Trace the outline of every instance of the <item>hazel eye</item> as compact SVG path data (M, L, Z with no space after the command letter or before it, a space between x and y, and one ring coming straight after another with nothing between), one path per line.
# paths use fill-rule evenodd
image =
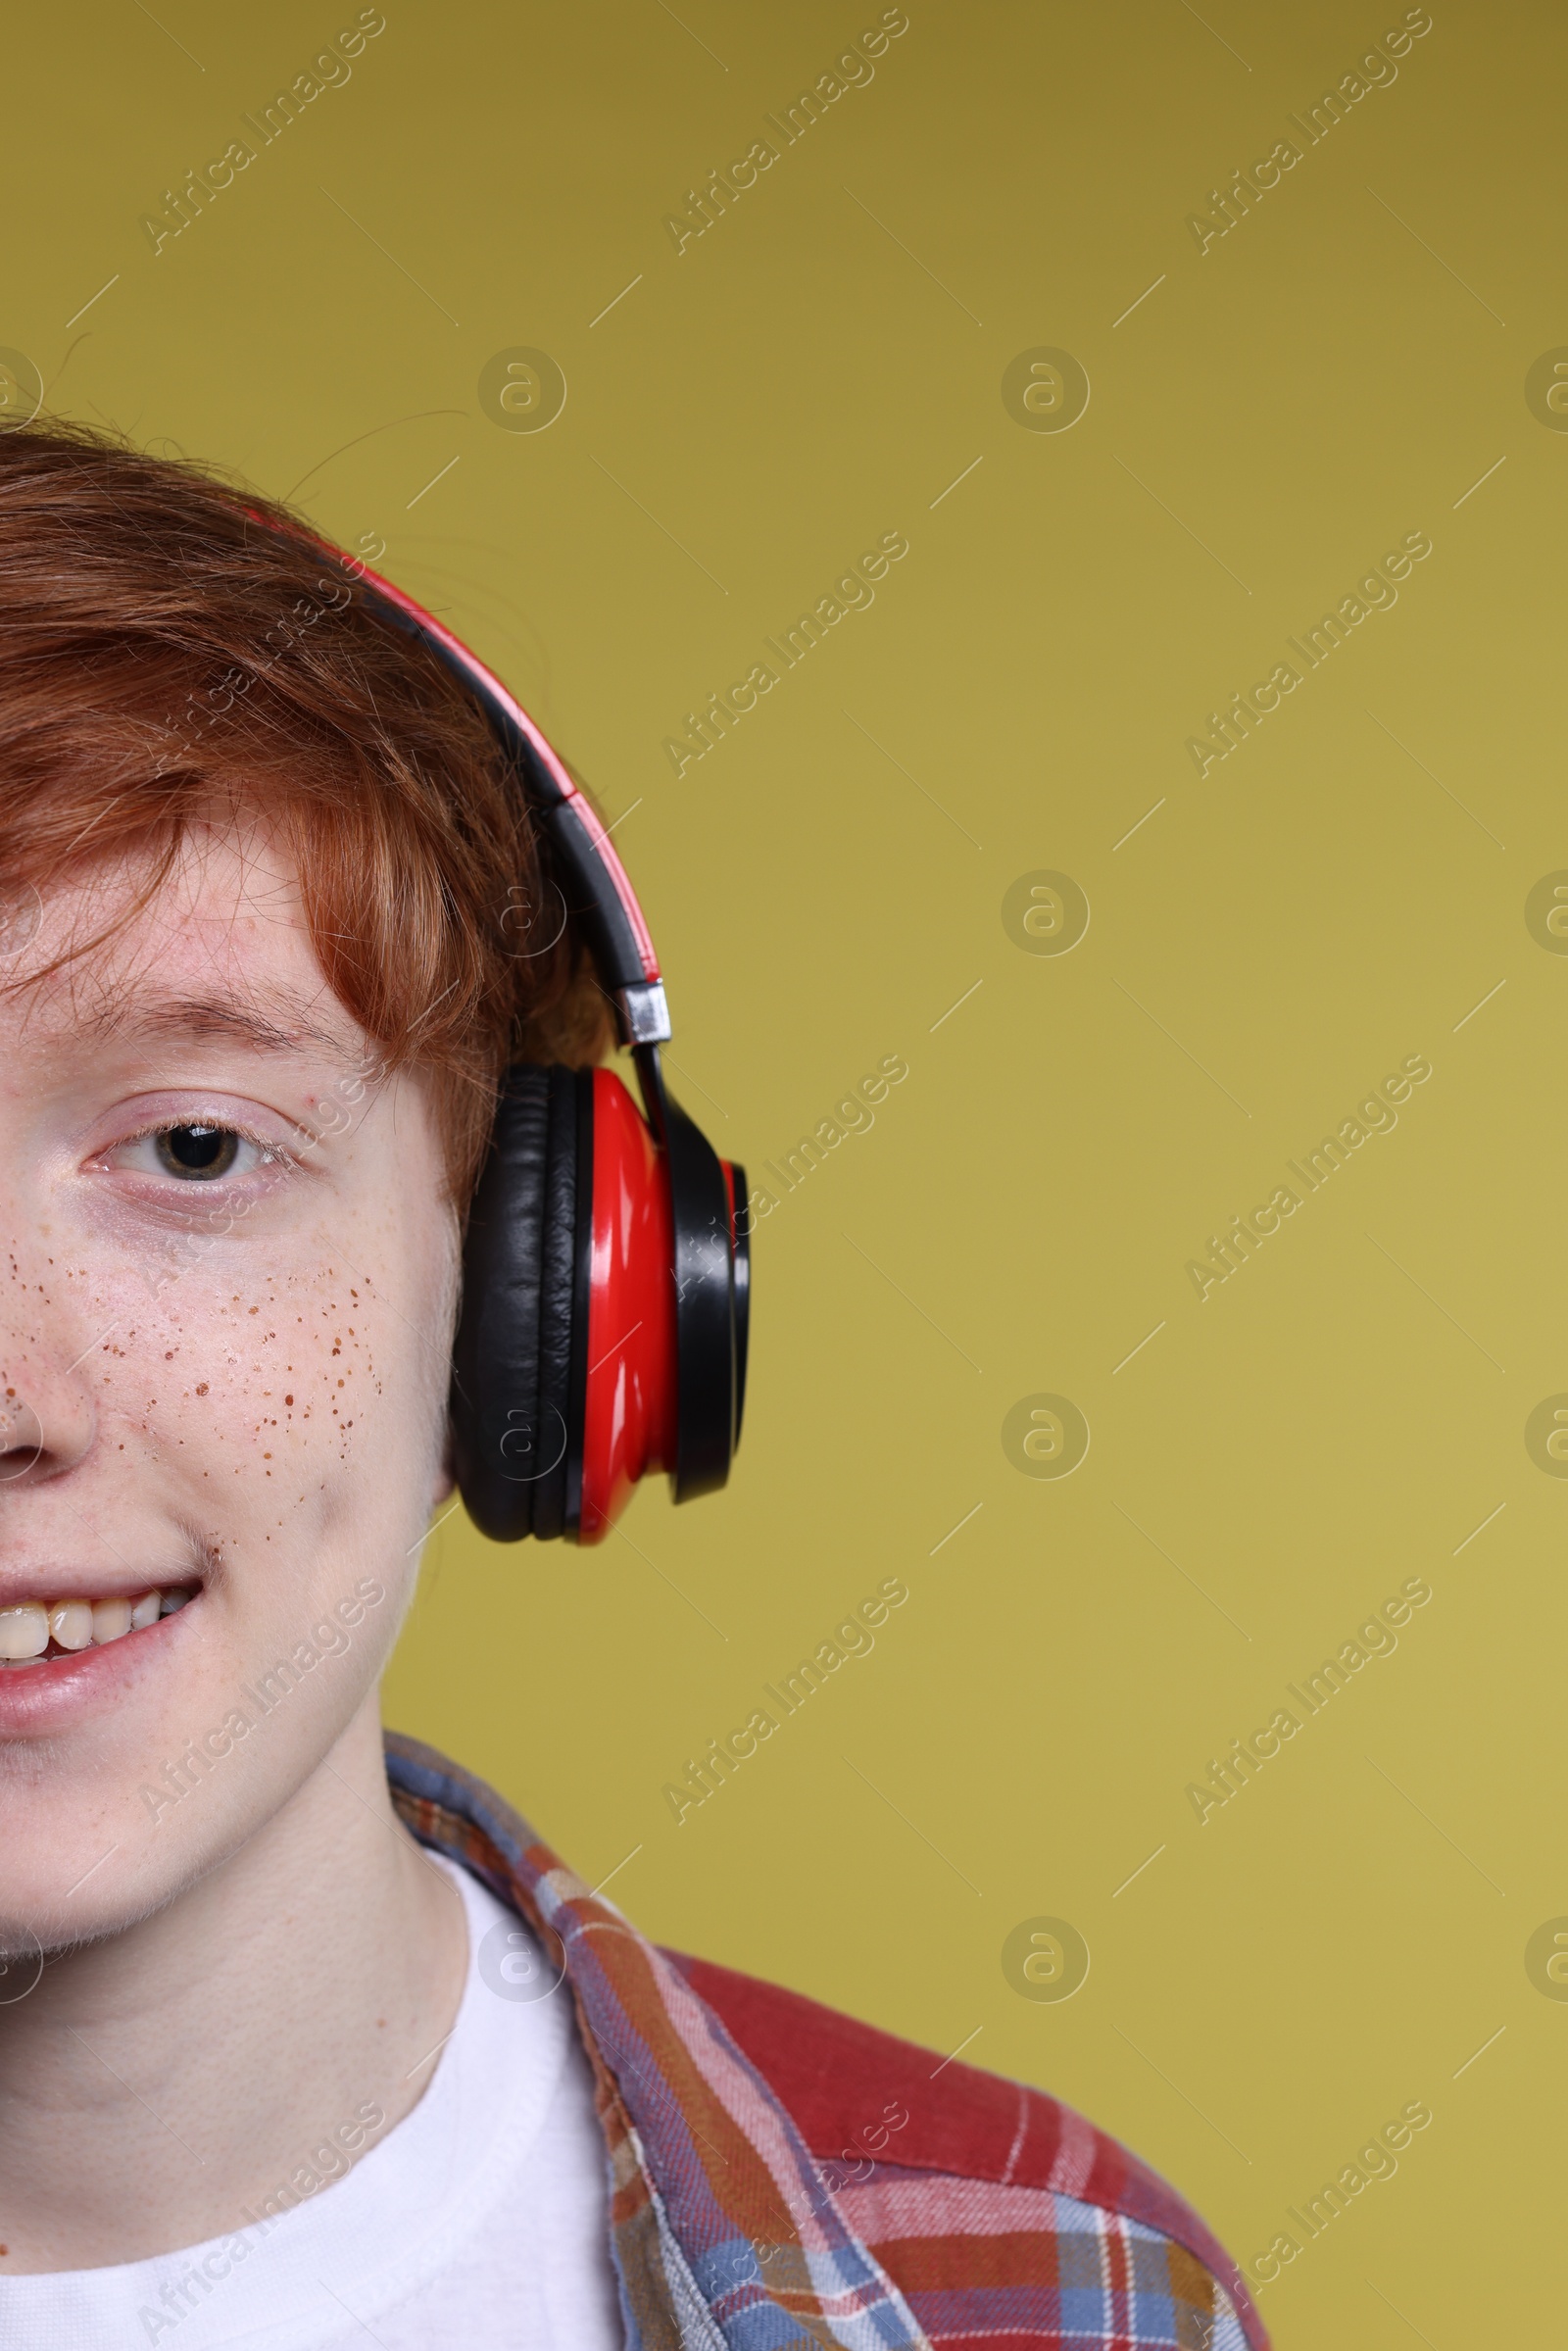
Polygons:
M286 1148L252 1134L219 1114L199 1110L173 1115L129 1136L107 1151L98 1164L105 1169L155 1181L168 1199L170 1178L183 1188L198 1184L222 1185L226 1193L257 1178L279 1179L291 1170L293 1161Z
M170 1174L188 1180L211 1180L230 1173L239 1153L242 1139L231 1130L201 1122L191 1122L159 1130L152 1139L161 1167Z

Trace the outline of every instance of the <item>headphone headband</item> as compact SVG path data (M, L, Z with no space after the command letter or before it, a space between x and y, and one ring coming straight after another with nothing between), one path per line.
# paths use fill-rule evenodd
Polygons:
M368 568L354 567L395 625L427 644L478 701L510 756L577 899L572 910L582 922L601 980L615 1004L623 1042L640 1048L668 1041L671 1030L658 957L639 902L602 821L538 726L489 668L448 629L404 591Z

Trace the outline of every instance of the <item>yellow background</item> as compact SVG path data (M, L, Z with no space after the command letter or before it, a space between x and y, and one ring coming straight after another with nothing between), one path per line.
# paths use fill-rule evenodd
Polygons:
M776 1159L886 1053L910 1076L760 1228L749 1429L730 1491L677 1515L651 1491L599 1551L489 1548L456 1518L438 1536L389 1687L389 1716L489 1775L590 1878L649 1931L1056 2091L1144 2153L1248 2263L1406 2101L1434 2123L1260 2297L1281 2350L1539 2340L1554 2325L1567 2012L1526 1978L1526 1940L1568 1906L1561 1835L1564 1487L1525 1452L1528 1412L1567 1385L1562 960L1525 928L1530 886L1568 861L1558 653L1567 444L1526 407L1530 363L1568 339L1560 248L1564 29L1558 11L1433 0L1434 29L1228 234L1200 254L1185 220L1401 17L1367 0L1282 14L1243 0L1048 9L909 0L909 30L709 232L678 255L662 222L879 13L816 0L766 13L724 0L445 8L397 0L353 70L156 256L138 219L301 71L353 9L93 3L9 28L7 344L37 364L53 407L236 468L347 543L381 535L387 567L502 669L614 815L671 980L677 1088L727 1154ZM1200 1302L1183 1266L1409 1053L1435 1074L1239 1275ZM677 1826L660 1790L890 1574L908 1603L711 1801ZM1242 749L1200 780L1183 743L1412 529L1434 553ZM889 529L910 553L718 749L676 780L661 742ZM1200 1825L1183 1789L1414 1574L1433 1600L1234 1802ZM1041 1914L1072 1921L1093 1952L1088 1983L1060 2005L1018 1997L1000 1961L1009 1932ZM1004 1415L1036 1391L1070 1396L1093 1436L1071 1478L1024 1478L1002 1450ZM1008 885L1039 867L1072 875L1093 918L1071 955L1021 953L1000 917ZM514 345L551 353L569 390L548 431L502 431L477 399L485 363ZM1093 396L1070 431L1025 431L1002 403L1003 370L1042 344L1076 356Z

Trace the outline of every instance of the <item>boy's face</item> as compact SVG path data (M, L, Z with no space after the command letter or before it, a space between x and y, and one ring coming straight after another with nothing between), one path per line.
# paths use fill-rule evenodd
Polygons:
M393 1641L431 1504L446 1489L442 1450L458 1261L456 1223L419 1080L383 1076L364 1035L327 989L310 944L291 865L255 830L196 834L147 906L105 946L37 978L63 948L132 905L142 874L121 871L13 910L0 933L0 1656L36 1650L45 1610L52 1632L43 1655L0 1666L0 1950L22 1953L112 1930L145 1914L241 1844L297 1790L368 1702ZM153 1593L190 1592L189 1603L113 1639L130 1601L150 1618Z

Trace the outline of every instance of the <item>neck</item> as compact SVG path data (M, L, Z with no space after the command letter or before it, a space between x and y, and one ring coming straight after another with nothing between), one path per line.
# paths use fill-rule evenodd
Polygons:
M101 1942L50 1959L28 1996L0 2007L0 2276L122 2264L221 2236L303 2195L400 2120L421 2096L457 2014L467 1958L462 1897L400 1824L389 1801L374 1693L336 1745L286 1806L243 1847L153 1916Z

